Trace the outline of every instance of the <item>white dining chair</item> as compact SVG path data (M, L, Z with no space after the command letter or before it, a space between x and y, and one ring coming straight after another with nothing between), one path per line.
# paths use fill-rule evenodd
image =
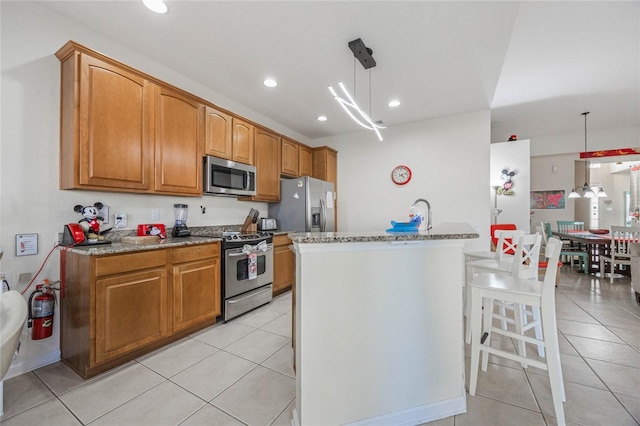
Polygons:
M608 253L603 253L599 255L601 278L604 278L605 268L605 262L608 262L610 269L610 283L613 284L615 265L631 265L631 244L639 242L640 234L640 227L611 226L611 241Z
M471 348L469 395L474 396L476 392L480 355L482 351L482 371L487 372L489 354L520 362L524 367L529 365L548 371L555 414L559 425L565 425L563 403L566 399L563 382L558 341L555 311L555 278L562 242L556 238L550 238L545 251L548 265L543 281L526 279L511 275L495 273L481 273L474 277L469 285L470 291L472 339ZM515 305L537 306L541 311L542 339L535 338L515 332L503 330L492 325L491 308L495 300L507 301ZM511 351L491 346L491 338L493 333L514 339L520 342L544 346L547 351L543 360L528 358L525 353ZM485 314L483 319L483 305Z

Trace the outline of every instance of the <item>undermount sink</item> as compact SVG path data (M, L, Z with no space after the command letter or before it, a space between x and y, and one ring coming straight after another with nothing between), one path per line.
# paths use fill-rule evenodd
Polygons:
M24 298L18 291L13 290L4 293L0 293L0 381L5 375L13 359L20 337L24 325L28 315L27 304Z

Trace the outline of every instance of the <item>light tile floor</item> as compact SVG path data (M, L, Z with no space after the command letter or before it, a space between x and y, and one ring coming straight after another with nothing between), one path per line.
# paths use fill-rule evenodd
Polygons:
M291 331L291 293L285 293L267 305L225 324L217 324L157 351L89 380L83 380L60 362L4 381L5 413L0 420L3 426L23 425L185 425L290 425L295 396L295 381L292 366ZM561 356L567 401L563 406L568 425L640 425L640 305L636 304L628 278L616 279L614 284L562 268L560 285L557 290L557 311ZM556 425L546 372L532 367L525 370L517 363L493 356L486 374L480 371L476 397L467 397L468 413L433 422L428 425ZM495 340L496 345L513 348L511 340ZM468 344L465 350L468 371Z

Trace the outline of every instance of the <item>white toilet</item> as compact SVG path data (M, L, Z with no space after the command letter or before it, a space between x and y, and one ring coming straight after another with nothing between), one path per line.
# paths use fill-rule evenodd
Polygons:
M18 291L13 290L4 293L0 293L0 415L3 415L3 385L2 380L6 374L12 361L26 320L28 315L27 303L23 297Z

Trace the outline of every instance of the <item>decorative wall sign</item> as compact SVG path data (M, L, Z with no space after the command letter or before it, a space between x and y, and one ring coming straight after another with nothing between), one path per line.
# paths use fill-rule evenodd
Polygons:
M531 209L565 209L565 190L551 190L549 191L531 191L530 206Z
M38 254L38 234L16 234L16 256L34 255Z
M595 158L616 156L635 155L640 154L640 148L620 148L622 149L605 150L585 152L580 152L580 159L591 158Z
M499 195L511 196L515 194L512 189L514 185L512 178L516 173L515 171L510 171L507 169L502 169L500 178L504 183L496 190L496 194Z

